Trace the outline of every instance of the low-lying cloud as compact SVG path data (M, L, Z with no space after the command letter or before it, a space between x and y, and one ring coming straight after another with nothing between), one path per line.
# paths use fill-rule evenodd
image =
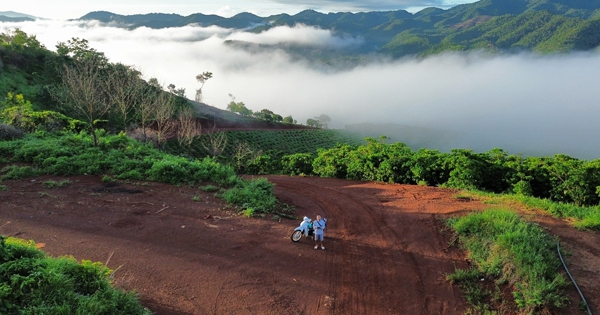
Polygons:
M339 128L358 123L395 124L434 129L446 137L433 148L444 150L455 148L471 148L482 152L498 146L512 153L543 155L563 153L580 158L591 159L600 157L600 125L596 121L600 114L600 91L597 87L597 71L600 67L600 53L581 53L540 57L529 54L490 57L479 53L441 55L420 60L409 58L395 61L381 60L339 71L325 71L309 61L292 56L280 49L245 49L227 43L228 39L258 44L276 45L290 43L307 46L336 48L360 45L360 39L337 37L329 31L303 26L277 28L261 34L253 34L214 27L206 28L195 26L157 30L142 28L128 30L95 23L40 21L34 23L0 24L0 32L16 26L33 35L51 49L59 42L75 37L86 38L92 47L103 52L113 61L137 66L148 77L155 77L166 85L173 83L179 88L184 88L191 99L197 86L195 75L210 70L215 76L204 84L204 103L224 109L230 101L229 93L255 111L266 108L284 116L291 115L300 122L321 114L328 114L332 119L330 127ZM392 140L406 142L402 134L393 134Z

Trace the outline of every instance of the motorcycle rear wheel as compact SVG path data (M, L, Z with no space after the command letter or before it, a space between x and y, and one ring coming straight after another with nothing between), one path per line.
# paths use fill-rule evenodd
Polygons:
M302 236L302 231L297 230L295 231L291 234L291 240L295 242L301 241L300 240Z

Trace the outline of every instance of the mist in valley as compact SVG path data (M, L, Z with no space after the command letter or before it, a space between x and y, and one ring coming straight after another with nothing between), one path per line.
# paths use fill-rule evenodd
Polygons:
M111 61L135 66L148 78L155 77L166 86L172 83L178 88L185 88L187 97L193 99L199 84L195 79L197 74L210 70L214 75L203 87L203 102L223 110L231 100L230 94L253 111L268 109L283 116L290 115L300 123L324 113L331 117L330 128L355 130L372 136L385 135L393 141L405 142L415 150L422 147L447 151L453 148L468 148L480 152L499 147L510 153L541 156L563 153L579 158L592 159L600 157L600 125L596 121L600 115L600 91L597 87L600 59L600 53L577 53L565 55L539 56L528 54L493 56L483 53L447 54L421 59L409 58L394 60L372 55L351 67L313 61L299 53L290 53L290 47L303 51L326 50L333 54L355 49L362 44L361 38L335 36L329 31L306 26L280 27L258 34L215 27L190 26L157 30L146 28L130 30L96 22L73 22L47 20L21 23L0 23L0 32L17 27L34 36L48 48L55 51L55 45L75 37L87 39L91 47L105 53Z

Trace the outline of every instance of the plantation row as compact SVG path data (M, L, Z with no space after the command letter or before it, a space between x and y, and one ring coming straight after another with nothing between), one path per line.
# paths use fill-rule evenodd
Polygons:
M341 143L355 145L365 144L363 140L356 135L342 130L316 129L307 129L305 130L283 130L229 131L216 134L203 134L195 138L189 147L181 147L178 142L173 140L167 143L166 148L173 153L184 153L188 155L197 157L212 156L219 156L232 157L240 154L241 149L260 155L267 152L270 157L279 159L285 155L300 153L316 153L319 148L331 148Z

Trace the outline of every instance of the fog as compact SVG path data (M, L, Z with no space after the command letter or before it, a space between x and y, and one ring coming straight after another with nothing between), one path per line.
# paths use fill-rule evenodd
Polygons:
M399 132L386 131L393 141L406 142L415 149L424 146L445 151L454 148L469 148L479 152L499 147L511 153L522 153L526 155L548 155L563 153L579 158L592 159L600 157L600 124L596 121L600 115L600 91L597 87L600 62L600 53L579 53L541 57L530 54L491 57L483 53L446 54L419 60L412 58L393 61L384 59L371 61L349 69L333 70L287 54L283 49L269 49L227 44L232 40L264 45L292 45L341 50L362 44L361 38L337 37L328 31L305 26L275 28L259 34L213 27L205 28L194 26L156 30L145 28L128 30L97 23L40 21L36 22L0 24L0 31L17 27L38 38L48 48L54 50L57 43L75 37L87 39L92 47L105 53L111 61L134 65L144 73L146 78L155 77L166 86L172 82L178 88L185 88L188 97L193 98L199 85L195 80L196 75L205 71L212 71L214 75L203 87L204 103L223 109L231 101L230 94L254 111L269 109L283 116L291 115L301 123L320 114L331 116L330 128L343 129L347 126L360 123L369 123L373 125L394 124ZM432 131L425 136L414 135L420 130Z

